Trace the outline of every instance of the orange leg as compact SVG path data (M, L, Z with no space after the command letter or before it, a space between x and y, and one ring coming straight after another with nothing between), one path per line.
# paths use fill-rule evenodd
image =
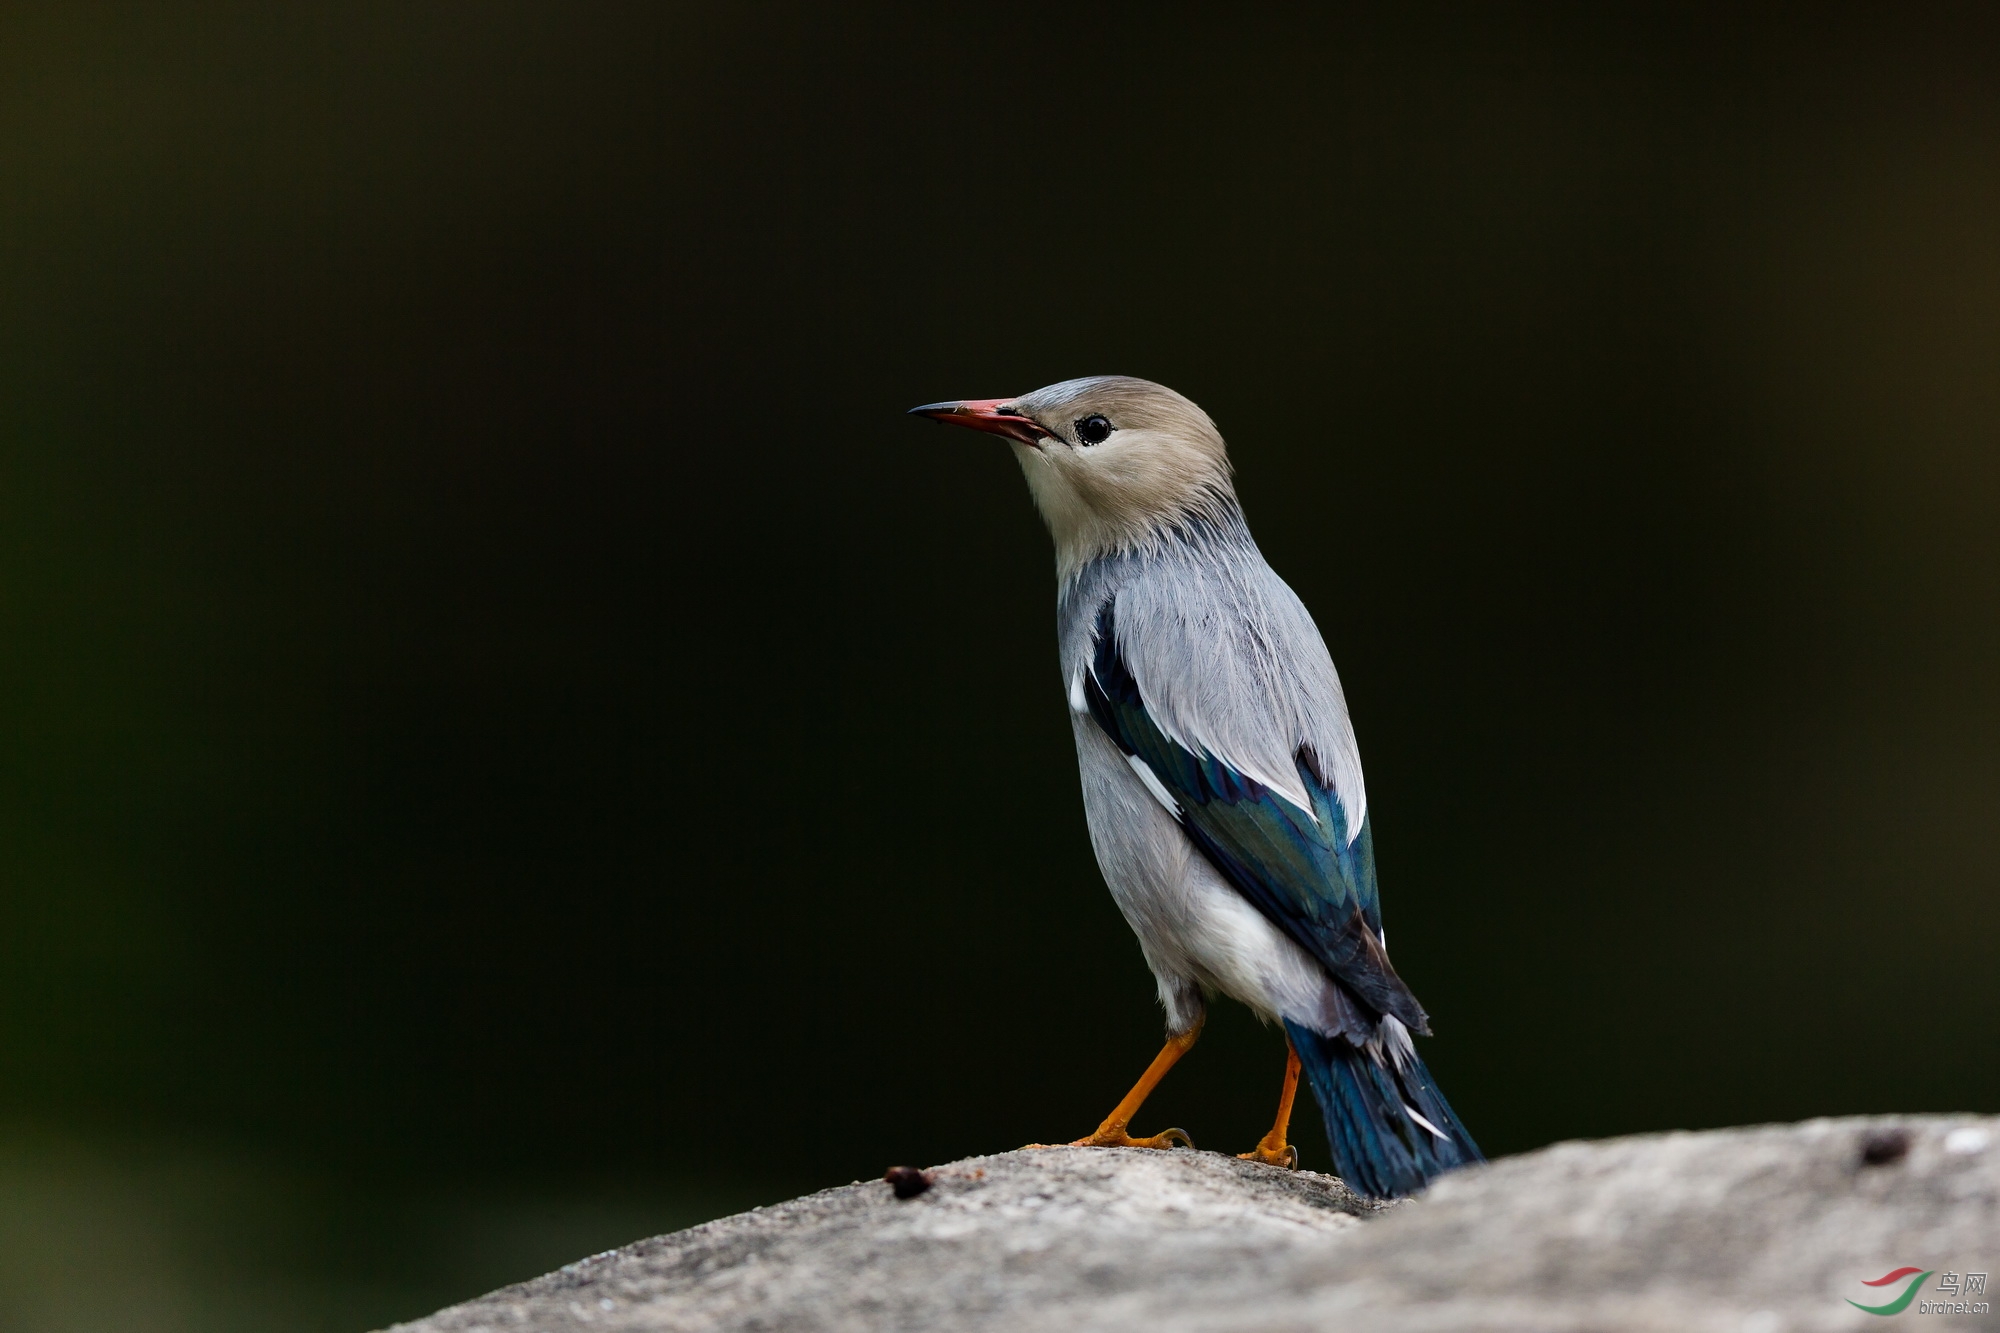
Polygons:
M1297 1148L1287 1142L1287 1134L1302 1064L1288 1040L1288 1056L1278 1109L1273 1127L1253 1151L1238 1155L1242 1159L1259 1161L1270 1165L1297 1168Z
M1129 1124L1147 1098L1170 1069L1196 1043L1203 1024L1198 1020L1188 1031L1170 1038L1137 1082L1092 1135L1074 1142L1071 1146L1169 1148L1177 1146L1193 1147L1191 1139L1182 1129L1171 1128L1150 1137L1134 1138L1128 1134Z

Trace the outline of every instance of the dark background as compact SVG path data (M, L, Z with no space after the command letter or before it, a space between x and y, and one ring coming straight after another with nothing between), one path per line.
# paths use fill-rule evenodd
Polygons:
M912 404L1118 372L1171 383L1219 420L1263 549L1313 609L1339 663L1362 742L1396 961L1437 1020L1426 1057L1491 1153L1581 1136L1867 1111L2000 1109L2000 57L1987 7L1229 9L475 5L8 7L0 20L0 1096L15 1168L45 1182L180 1179L225 1249L279 1196L290 1327L358 1328L576 1256L569 1239L425 1268L450 1220L410 1199L637 1199L593 1243L881 1170L1087 1132L1154 1052L1151 980L1090 859L1054 662L1051 552L1004 445L900 416ZM1283 1043L1230 1008L1142 1118L1242 1151L1267 1125ZM207 1327L258 1327L275 1307L247 1297Z

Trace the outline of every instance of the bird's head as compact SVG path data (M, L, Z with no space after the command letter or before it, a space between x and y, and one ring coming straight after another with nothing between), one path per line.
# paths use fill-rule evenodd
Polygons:
M1183 523L1202 520L1221 525L1233 522L1237 513L1225 445L1213 422L1197 405L1166 387L1136 378L1109 376L1064 381L1015 398L934 403L913 409L911 413L1008 438L1057 545L1059 567L1065 574L1100 553L1143 546Z

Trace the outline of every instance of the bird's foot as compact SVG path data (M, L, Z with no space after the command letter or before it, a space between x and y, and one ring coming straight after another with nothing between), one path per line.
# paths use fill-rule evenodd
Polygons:
M1296 1170L1298 1161L1297 1147L1286 1142L1282 1136L1275 1137L1268 1135L1252 1151L1237 1155L1239 1159L1259 1162L1263 1164Z
M1191 1138L1183 1129L1171 1128L1149 1137L1135 1138L1129 1134L1124 1126L1102 1126L1092 1135L1074 1142L1068 1146L1091 1147L1131 1147L1155 1149L1195 1148Z

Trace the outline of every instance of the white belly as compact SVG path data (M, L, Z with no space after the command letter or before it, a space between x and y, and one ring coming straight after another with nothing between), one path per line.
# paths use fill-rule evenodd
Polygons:
M1088 716L1072 714L1087 818L1094 850L1113 898L1138 937L1147 962L1156 978L1170 1031L1183 1031L1201 1017L1204 987L1244 1003L1264 1019L1287 1018L1321 1030L1338 1030L1339 997L1331 993L1335 985L1316 961L1282 933L1212 867L1117 749Z

